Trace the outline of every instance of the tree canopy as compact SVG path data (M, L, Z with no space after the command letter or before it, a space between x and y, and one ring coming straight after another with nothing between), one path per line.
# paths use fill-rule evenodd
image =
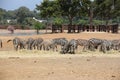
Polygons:
M113 19L119 17L120 17L119 12L120 14L120 6L117 5L120 5L120 1L118 0L96 0L94 1L95 3L95 8L94 13L95 17L100 18L106 20L106 24L108 24L108 20Z
M51 22L59 21L60 19L64 19L62 20L63 22L61 23L70 24L82 24L83 21L85 25L86 24L90 24L91 21L96 24L99 22L105 21L107 25L112 19L112 22L120 22L120 0L94 0L93 2L90 0L43 0L43 2L41 2L41 4L36 5L36 10L32 11L31 11L26 7L23 6L15 10L8 10L8 11L4 9L0 8L0 24L8 24L7 21L7 20L11 20L11 23L14 24L19 24L32 26L33 25L32 20L33 16L34 17L38 19L45 19ZM93 20L90 19L93 18ZM97 20L98 22L96 22ZM102 21L99 21L100 20Z
M69 20L69 24L72 24L74 18L81 18L85 17L83 18L88 17L88 19L91 15L91 9L93 13L92 16L95 19L102 19L106 20L106 24L108 20L115 18L119 16L120 16L120 0L94 0L93 2L90 0L43 0L43 1L39 6L38 4L36 9L40 12L40 16L44 18L58 17L60 16L61 18L61 16L68 19Z

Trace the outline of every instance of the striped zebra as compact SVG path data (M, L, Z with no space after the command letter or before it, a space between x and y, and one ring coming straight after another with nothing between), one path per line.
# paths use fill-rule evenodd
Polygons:
M112 41L108 40L106 40L104 39L100 46L100 51L103 51L101 52L106 53L106 51L108 51L112 49Z
M95 49L99 49L98 48L101 44L103 41L102 39L92 38L88 40L89 46L89 48L91 51L95 51Z
M82 39L78 39L76 40L77 42L78 47L79 46L83 46L83 47L82 51L86 51L84 50L88 49L89 44L88 46L88 40Z

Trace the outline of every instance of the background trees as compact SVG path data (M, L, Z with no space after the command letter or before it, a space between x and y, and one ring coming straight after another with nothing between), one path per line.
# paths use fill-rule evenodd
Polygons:
M120 10L120 6L119 7L118 9L118 5L120 5L120 2L119 0L96 0L94 1L95 3L95 9L94 13L96 18L98 18L102 20L105 20L107 25L109 22L109 20L114 20L112 19L116 18L120 16L119 14Z
M5 13L6 15L6 10L5 10L1 8L0 9L0 23L3 24L4 23Z
M16 10L17 20L18 23L23 24L23 23L25 19L25 18L30 16L30 10L28 8L24 7L20 7L20 8Z
M69 20L69 24L73 25L72 24L73 20L74 17L78 16L80 11L81 11L82 3L81 5L81 0L51 0L53 1L49 0L45 0L39 5L37 5L37 10L40 11L40 16L44 18L49 18L54 17L58 16L56 17L61 17L61 16L68 19Z
M67 17L68 21L69 19L69 24L72 25L73 19L74 17L78 16L78 15L81 10L82 4L81 5L81 0L58 0L58 5L59 3L61 15Z
M45 0L39 5L37 5L37 9L40 13L40 16L44 18L48 18L57 16L61 16L65 18L63 19L67 19L69 20L69 24L73 24L74 19L79 19L77 18L81 19L86 18L89 20L89 25L91 22L91 18L89 17L93 17L95 19L101 20L105 20L107 25L109 21L109 20L115 18L119 16L120 10L120 1L118 0L94 0L92 3L91 0L51 0L53 1L49 0Z
M40 16L43 18L49 19L48 18L56 16L56 15L59 16L57 13L59 13L58 9L59 11L59 7L56 1L52 0L54 1L50 0L52 1L48 0L44 0L40 5L36 5L36 9L40 12Z
M37 21L34 21L34 29L36 29L37 34L39 34L39 30L44 28L45 25L43 25L45 24Z
M9 10L7 11L1 8L0 9L0 25L14 25L21 26L22 30L23 29L27 26L31 27L32 29L33 24L34 20L33 22L33 17L35 17L39 19L40 17L37 12L36 10L31 11L26 7L23 6L15 10Z
M98 24L103 24L103 22L106 22L106 24L117 23L119 23L120 21L120 0L94 0L92 3L91 0L43 0L42 4L36 5L36 10L31 11L26 7L23 6L15 10L11 10L7 11L1 8L0 9L0 24L15 24L13 25L17 24L22 25L33 26L33 20L32 18L34 17L38 19L44 19L48 21L48 22L55 23L55 21L58 21L59 23L59 19L62 19L62 24L71 24L69 25L76 24L90 24L92 23L97 25ZM10 20L10 22L8 23L7 20ZM93 21L92 19L93 17Z

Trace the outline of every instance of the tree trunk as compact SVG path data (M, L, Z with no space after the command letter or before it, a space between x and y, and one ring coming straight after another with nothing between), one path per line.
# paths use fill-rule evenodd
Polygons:
M72 25L72 19L74 19L70 16L68 16L69 21L68 32L69 33L71 33Z
M93 22L93 11L91 6L90 11L90 16L89 20L90 24L89 26L89 30L92 31L91 28L92 30Z
M106 25L108 25L109 19L107 17L106 21Z
M37 34L39 34L39 30L37 28Z

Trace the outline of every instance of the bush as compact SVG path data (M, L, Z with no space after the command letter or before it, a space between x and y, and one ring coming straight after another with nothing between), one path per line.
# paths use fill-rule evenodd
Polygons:
M53 24L59 27L63 24L63 19L61 18L56 18L53 20Z
M105 23L105 22L100 20L93 20L93 24L96 25L106 24Z
M37 34L39 34L39 30L44 28L45 26L45 24L37 21L35 21L34 24L34 29L38 30L37 31Z
M88 20L78 20L77 24L85 25L89 23Z

